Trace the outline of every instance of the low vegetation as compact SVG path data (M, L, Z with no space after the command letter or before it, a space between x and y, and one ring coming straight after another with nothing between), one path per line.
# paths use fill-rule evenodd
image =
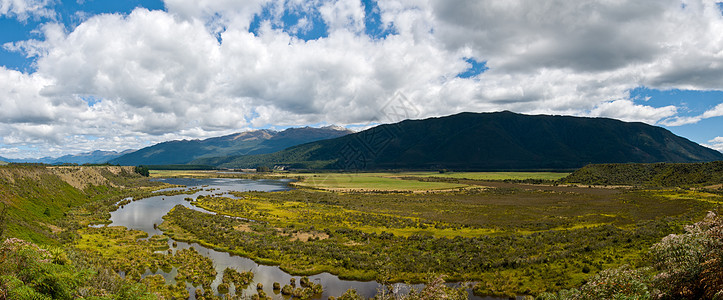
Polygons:
M109 166L91 167L0 166L0 234L5 242L0 245L0 299L156 299L189 298L193 292L197 298L268 298L261 288L252 295L242 293L253 281L253 273L228 268L218 275L211 261L192 248L170 251L168 237L197 243L252 258L258 262L277 265L296 276L329 271L344 278L396 282L424 282L427 287L402 296L390 290L380 290L377 299L466 299L466 286L450 288L443 281L474 282L473 291L479 295L535 295L542 299L713 299L723 296L723 238L721 217L713 213L723 202L723 194L716 186L717 164L702 164L705 168L677 165L694 171L666 171L672 178L654 174L644 184L624 184L647 188L597 188L513 183L528 180L554 181L559 174L432 173L296 174L273 172L262 176L300 178L307 183L322 176L333 179L319 186L281 192L235 192L232 197L212 196L192 198L193 204L219 214L208 214L177 205L159 226L167 235L154 236L120 227L93 228L86 225L108 223L109 212L155 193L163 184L149 181L129 168ZM274 286L275 293L301 299L320 297L321 286L303 278L299 286L282 283ZM355 291L350 290L335 299L362 299ZM223 279L214 292L210 285L219 275ZM625 172L626 166L614 166L606 172ZM695 171L705 175L706 180L695 180ZM191 193L195 191L168 191L160 194ZM224 174L224 176L255 176L259 174ZM577 185L593 185L592 180ZM573 174L565 180L581 176Z
M35 244L14 238L5 240L0 247L0 280L0 299L74 299L79 298L110 299L155 299L156 295L151 292L152 286L148 281L144 282L123 278L116 273L108 270L88 266L89 259L71 249L63 249L55 247L44 249Z
M669 235L651 247L648 260L650 266L643 268L635 268L627 266L604 270L594 276L578 289L562 290L556 293L547 293L540 295L537 299L722 299L723 291L723 219L718 214L711 212L701 221L686 227L685 233Z
M356 174L350 174L339 173L335 174L317 174L300 177L304 179L292 184L296 186L311 188L338 191L430 191L449 190L463 188L469 186L464 184L445 182L425 182L414 180L405 180L398 178L390 177L389 174L368 174L364 173Z
M103 214L103 210L98 210L99 206L110 206L128 196L140 196L150 193L154 188L158 188L161 184L145 180L130 167L105 166L101 167L76 166L58 167L51 167L32 165L9 165L0 167L0 206L6 206L5 235L39 243L56 244L62 236L71 234L74 230L66 221L68 214L80 210L84 216Z
M504 181L533 180L541 180L552 181L561 179L569 175L571 173L563 172L452 172L445 170L440 170L437 172L404 172L397 175L401 177L428 177L447 178L460 179L483 180L500 180Z
M593 189L578 189L559 187L559 191L544 191L508 188L476 189L442 193L345 193L309 190L264 193L258 192L235 193L237 199L221 197L200 197L194 204L222 215L209 215L177 205L167 216L161 228L176 239L198 242L208 246L246 256L265 263L276 264L292 274L309 274L329 272L351 279L423 282L428 273L446 274L452 281L480 281L474 292L484 295L536 294L580 285L600 270L625 264L642 265L641 258L657 240L703 217L705 212L723 201L720 195L689 191L660 191ZM225 215L255 220L229 218Z

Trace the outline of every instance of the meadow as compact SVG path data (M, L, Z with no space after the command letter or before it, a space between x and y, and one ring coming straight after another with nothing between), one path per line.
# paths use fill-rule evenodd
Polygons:
M175 170L152 170L150 174L154 178L184 177L201 178L246 178L253 179L266 178L271 179L288 178L297 180L293 184L294 186L325 190L344 191L444 191L470 187L468 183L460 183L458 179L477 181L517 181L534 180L551 182L565 177L571 173L557 172L426 172L422 171L408 172L364 172L360 173L344 172L305 173L278 171L270 173L211 171Z
M193 204L220 214L209 215L178 206L167 215L161 229L176 239L198 242L217 249L243 255L265 263L274 264L293 274L309 274L330 272L344 278L390 282L421 282L431 274L445 274L449 280L478 282L474 291L481 295L538 294L578 286L598 271L622 265L645 265L643 258L650 247L666 235L680 231L684 225L693 223L723 202L720 194L700 191L673 189L640 190L539 186L509 183L501 187L487 187L480 181L468 181L465 188L439 192L431 188L415 190L359 190L362 186L376 180L399 179L384 177L392 174L353 176L345 174L316 174L349 179L347 186L340 180L308 188L282 192L255 192L233 193L238 198L220 197L201 197ZM308 182L318 177L307 175L302 182ZM255 220L227 219L225 215ZM406 179L411 182L430 183Z

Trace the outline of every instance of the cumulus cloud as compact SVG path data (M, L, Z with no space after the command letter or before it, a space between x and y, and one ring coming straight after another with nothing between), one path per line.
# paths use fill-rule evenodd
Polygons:
M723 137L718 136L718 137L708 141L709 144L706 144L707 147L723 152Z
M668 118L676 114L677 110L674 106L669 106L658 108L635 104L629 100L617 100L615 101L602 103L595 107L590 113L591 116L603 116L610 117L626 121L640 121L652 124L654 124L663 119Z
M696 123L704 119L723 116L723 103L721 103L709 110L708 110L701 114L696 116L686 117L677 117L661 122L665 125L670 126L679 126L683 125Z
M524 113L544 113L598 116L669 125L684 124L723 115L723 103L697 117L681 117L676 106L655 107L638 103L628 93L635 87L695 89L719 89L723 84L723 17L714 2L699 0L682 2L673 0L619 1L495 1L390 0L377 2L381 27L390 34L383 37L367 37L365 7L359 0L308 1L294 0L165 0L166 11L150 11L139 7L128 15L110 14L90 16L71 30L53 23L40 27L41 39L7 43L3 47L35 58L36 71L31 74L0 68L0 133L5 133L4 143L13 147L51 143L85 149L123 150L171 138L203 138L257 127L321 124L361 125L384 121L382 107L396 92L402 92L423 118L467 111L511 110ZM468 68L467 57L486 64L488 70L470 78L456 77ZM295 36L316 26L322 21L328 31L322 38L306 41ZM287 29L279 24L290 11L304 17ZM33 1L1 0L7 11ZM257 30L249 32L252 22L260 20Z
M433 1L435 15L441 24L439 37L451 48L468 47L479 57L490 57L489 66L507 71L522 72L540 67L567 68L577 71L590 71L613 70L630 64L650 61L661 51L656 38L664 34L665 29L655 25L654 19L663 16L666 6L674 5L674 1L594 1L590 0L576 1L523 1L519 0L495 2L455 0L451 1Z
M0 17L5 16L16 18L21 21L25 21L29 18L34 18L38 19L43 18L54 18L56 14L50 7L56 2L52 0L0 0Z

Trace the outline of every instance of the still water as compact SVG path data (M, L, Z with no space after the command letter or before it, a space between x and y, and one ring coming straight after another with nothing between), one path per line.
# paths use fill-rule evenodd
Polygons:
M278 191L289 190L289 180L261 180L217 178L205 179L170 178L158 180L170 184L183 185L189 188L201 188L193 195L155 196L132 202L111 213L111 226L123 226L130 229L141 230L151 235L159 235L163 232L153 227L163 222L162 217L169 212L171 208L179 204L189 208L208 213L213 213L191 205L185 198L195 198L202 195L223 194L227 197L234 197L227 192L234 191ZM249 296L256 293L256 283L263 283L265 293L275 299L289 299L272 290L273 283L278 282L282 285L289 283L291 278L295 278L297 283L301 280L299 276L292 276L276 266L261 265L248 258L237 256L207 248L199 244L168 240L172 251L192 247L201 254L212 259L218 275L212 286L214 290L220 284L223 271L227 266L242 271L251 270L254 274L253 283L243 292ZM348 289L353 288L362 296L366 298L372 297L384 286L374 281L370 282L342 280L334 275L327 273L323 273L308 277L310 281L323 285L323 293L320 299L326 299L330 296L338 297ZM170 272L159 271L155 273L163 275L168 283L174 283L173 278L178 270L174 269ZM412 288L420 289L423 285L413 285L397 284L394 288L403 291ZM477 297L472 295L470 290L470 299L500 299L493 297ZM189 289L193 300L195 288L189 285ZM153 274L149 271L145 275Z

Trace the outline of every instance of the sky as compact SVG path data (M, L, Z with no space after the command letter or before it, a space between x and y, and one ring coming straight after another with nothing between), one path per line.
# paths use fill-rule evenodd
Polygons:
M693 141L723 152L723 4L715 1L691 0L522 1L434 0L242 0L0 0L0 156L8 158L34 158L106 150L136 149L171 139L200 139L253 129L337 125L360 129L392 120L388 108L401 107L409 118L426 118L465 112L487 112L508 110L520 113L606 117L661 126Z

